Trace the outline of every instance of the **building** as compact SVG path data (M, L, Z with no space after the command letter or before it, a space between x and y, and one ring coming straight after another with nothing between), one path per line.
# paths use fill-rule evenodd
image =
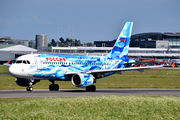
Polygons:
M165 48L179 48L180 46L180 33L142 33L140 34L136 34L131 36L131 38L130 47L134 47L147 48L154 48L161 47L161 49L164 45ZM167 42L164 42L165 41Z
M147 48L180 48L180 33L143 33L139 34L136 34L131 36L130 47L134 47ZM117 40L112 40L114 41L94 41L94 44L98 47L113 47L116 41Z
M4 44L8 44L19 45L23 45L27 47L29 46L29 41L27 40L9 40L4 42L6 43Z
M2 64L8 61L13 60L18 57L25 54L31 54L32 52L36 53L38 51L35 49L31 48L21 45L4 44L3 44L0 44L0 64Z
M43 51L41 50L42 48L43 47L48 47L48 35L36 35L36 49L39 51Z
M28 43L29 44L28 47L32 48L36 48L36 44L35 40L29 40Z
M0 37L0 44L5 44L5 42L11 40L11 37Z
M11 37L0 37L0 44L7 44L18 45L22 45L28 47L35 48L35 41L33 40L19 40L11 39Z
M94 41L95 46L98 47L113 47L116 41L117 40L110 41L112 40L106 41L102 41L104 40L100 41Z

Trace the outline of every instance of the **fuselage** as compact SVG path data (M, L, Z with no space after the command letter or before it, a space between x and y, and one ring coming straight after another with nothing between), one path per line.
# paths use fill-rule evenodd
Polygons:
M9 67L9 72L12 76L20 78L31 79L48 79L65 80L69 80L72 78L68 76L64 76L67 71L77 71L81 72L85 71L96 70L110 69L121 68L125 67L123 63L133 61L129 59L124 60L107 58L106 56L94 56L74 55L68 55L50 54L31 54L27 55L24 55L16 59L14 63ZM111 73L106 73L106 75L112 75L112 71Z

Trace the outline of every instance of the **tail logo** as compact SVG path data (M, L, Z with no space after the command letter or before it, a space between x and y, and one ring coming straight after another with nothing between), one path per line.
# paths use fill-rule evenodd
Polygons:
M120 37L119 41L125 41L126 40L126 36L121 36L123 37Z

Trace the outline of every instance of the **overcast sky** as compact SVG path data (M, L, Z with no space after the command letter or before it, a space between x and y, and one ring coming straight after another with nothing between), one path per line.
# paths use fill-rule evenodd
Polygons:
M77 39L83 42L91 42L103 40L112 40L118 36L122 29L126 21L134 22L132 34L135 34L149 32L180 32L180 0L0 0L0 36L8 36L14 39L30 40L35 39L35 34L44 34L48 35L48 41L50 42L52 38L56 40L57 30L58 27L58 37L69 38ZM34 37L33 34L32 30L34 30Z

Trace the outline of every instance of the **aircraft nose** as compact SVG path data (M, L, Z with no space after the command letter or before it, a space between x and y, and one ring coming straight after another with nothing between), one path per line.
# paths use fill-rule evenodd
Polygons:
M13 77L16 73L16 70L14 66L12 65L11 65L8 70L8 71Z

